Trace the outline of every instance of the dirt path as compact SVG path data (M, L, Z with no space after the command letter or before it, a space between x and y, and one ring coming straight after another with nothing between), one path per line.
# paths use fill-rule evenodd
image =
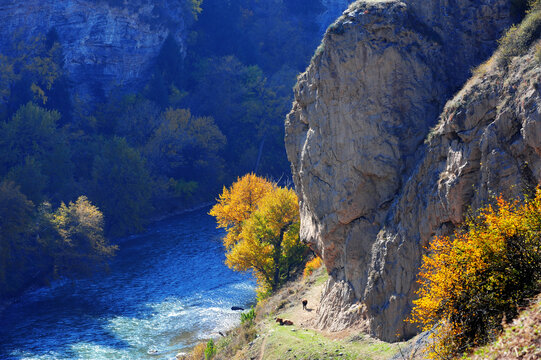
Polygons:
M293 306L284 313L284 317L292 321L298 328L314 329L317 322L317 309L319 308L321 296L325 283L321 283L321 284L309 287L308 289L302 289L292 302ZM308 301L306 309L303 309L302 304L302 300L306 300Z
M264 358L265 349L267 340L267 336L265 336L265 338L263 340L261 347L259 360L263 360Z
M234 359L271 360L296 360L323 359L348 360L369 359L380 360L392 358L397 351L396 346L382 342L361 334L360 330L353 327L338 333L331 333L317 328L318 311L322 294L328 277L324 269L318 269L309 279L298 279L280 290L270 298L260 304L260 319L258 333L262 336L251 342L243 353ZM294 326L280 326L276 323L275 318L292 321ZM307 300L307 308L303 309L301 300Z

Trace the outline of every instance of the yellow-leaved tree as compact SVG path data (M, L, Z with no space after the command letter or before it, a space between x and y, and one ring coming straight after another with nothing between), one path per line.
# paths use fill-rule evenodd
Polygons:
M254 174L248 174L239 179L229 188L224 187L222 193L209 213L217 219L218 227L223 228L228 232L223 241L227 251L240 240L239 236L242 230L242 225L251 215L257 208L257 204L263 197L267 193L272 190L273 184L269 181L263 178L258 177Z
M226 229L227 233L223 240L226 251L226 264L231 268L238 271L253 271L259 284L258 294L262 297L278 288L303 261L308 248L299 239L299 210L297 197L293 189L279 187L264 179L252 174L247 174L235 182L229 189L225 187L216 204L209 213L217 218L218 226Z
M538 188L535 198L523 201L505 201L501 196L496 199L495 204L482 208L477 216L467 221L463 229L458 230L452 237L436 237L431 243L428 255L424 256L419 278L420 287L410 321L420 324L423 330L429 330L439 324L438 330L434 332L435 342L429 348L431 358L450 359L474 346L481 345L495 338L501 329L503 319L511 320L516 316L525 299L539 291L541 276L541 192Z

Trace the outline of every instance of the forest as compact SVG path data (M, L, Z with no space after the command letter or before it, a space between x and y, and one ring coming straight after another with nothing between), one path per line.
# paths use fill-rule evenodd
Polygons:
M111 239L142 231L153 217L170 213L215 199L223 186L231 184L236 177L251 172L272 179L289 179L290 173L283 143L283 118L291 106L292 90L298 73L304 69L319 41L320 33L316 18L323 10L320 0L263 2L255 0L224 1L206 0L181 2L189 11L187 50L184 55L173 36L167 37L149 72L151 76L136 89L118 86L108 94L97 88L93 101L72 96L73 81L65 70L62 41L54 27L28 41L12 33L11 49L0 49L0 249L0 299L16 295L32 284L43 284L57 277L87 275L106 267L107 261L116 251ZM107 1L113 6L121 6L114 1Z

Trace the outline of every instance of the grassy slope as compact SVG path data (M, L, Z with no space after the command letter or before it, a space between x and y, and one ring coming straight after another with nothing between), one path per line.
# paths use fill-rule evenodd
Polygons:
M372 338L356 329L352 329L339 333L329 333L319 330L315 327L320 296L328 276L324 268L316 270L307 280L300 279L289 283L275 295L258 305L256 322L252 328L257 332L256 338L250 327L241 326L217 342L218 353L214 359L244 359L265 360L308 359L312 360L319 359L372 359L376 360L391 359L396 354L400 360L400 349L407 348L409 344L403 343L391 344ZM281 326L274 321L276 317L293 320L295 326ZM302 310L301 299L308 299L308 310Z

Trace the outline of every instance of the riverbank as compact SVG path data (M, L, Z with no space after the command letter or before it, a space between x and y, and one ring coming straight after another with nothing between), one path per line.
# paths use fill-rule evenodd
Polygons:
M149 360L156 357L148 353L153 350L159 352L161 359L172 359L179 352L188 350L204 339L239 325L239 312L231 310L232 306L249 307L255 299L255 281L248 275L232 271L224 265L225 258L221 241L223 232L215 228L215 221L204 209L155 222L146 231L120 245L119 254L111 263L111 271L92 278L73 281L54 281L52 286L28 292L6 310L0 321L0 359L15 360L28 359L39 360L54 359L105 360L114 358L136 360Z
M214 203L214 200L202 203L186 208L177 210L172 212L157 214L150 218L147 227L151 227L155 223L186 214L192 213L206 208L210 208ZM4 311L11 305L19 301L24 294L47 286L43 286L32 284L21 291L17 296L0 300L0 319L1 319ZM131 234L127 236L111 239L112 244L120 245L140 235L141 234Z
M168 212L154 215L149 219L149 223L152 223L168 219L177 216L196 211L201 210L205 208L210 207L216 202L214 201L207 201L209 202L199 203L201 204L191 206L191 207L179 209L172 212Z

